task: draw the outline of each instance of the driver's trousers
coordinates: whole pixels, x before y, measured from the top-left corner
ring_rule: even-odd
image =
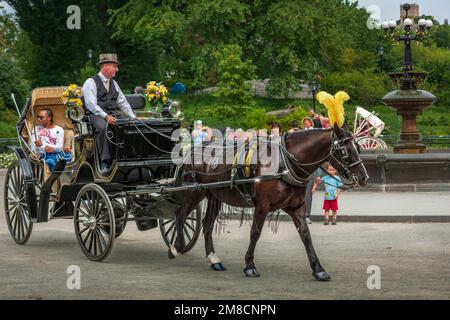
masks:
[[[108,161],[112,159],[110,145],[107,138],[107,121],[100,116],[92,114],[88,115],[90,120],[91,126],[95,129],[96,135],[96,145],[98,154],[100,161]]]

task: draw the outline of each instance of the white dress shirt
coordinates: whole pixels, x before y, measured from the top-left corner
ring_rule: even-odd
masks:
[[[86,108],[94,114],[103,118],[107,117],[107,113],[105,113],[97,103],[97,88],[95,82],[92,78],[88,78],[85,82],[82,88]],[[117,83],[117,82],[111,79],[118,93],[117,103],[119,107],[128,117],[132,119],[136,118],[133,112],[131,107]],[[100,77],[105,88],[107,79],[100,71],[98,74]]]

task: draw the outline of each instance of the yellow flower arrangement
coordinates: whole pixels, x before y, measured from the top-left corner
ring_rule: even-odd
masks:
[[[168,94],[168,90],[167,89],[163,84],[157,83],[155,81],[151,81],[147,84],[146,91],[146,95],[148,100],[152,106],[156,106],[160,104],[164,105],[167,100],[166,94],[167,95]]]
[[[81,90],[78,85],[74,84],[70,84],[64,92],[61,98],[62,103],[67,107],[72,107],[77,106],[82,107],[83,105],[81,98]]]
[[[83,103],[81,99],[82,93],[81,95],[81,90],[79,86],[75,84],[70,84],[62,94],[61,99],[62,103],[66,106],[66,111],[65,113],[66,117],[76,121],[80,120],[84,114],[83,107]]]

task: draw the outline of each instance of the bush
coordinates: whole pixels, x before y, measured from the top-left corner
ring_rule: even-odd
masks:
[[[6,152],[4,153],[0,153],[0,168],[3,169],[8,168],[11,164],[11,163],[17,159],[15,154],[14,153]]]
[[[266,115],[268,109],[264,108],[255,108],[246,113],[246,115],[244,121],[244,128],[248,130],[249,129],[251,128],[256,129],[267,129],[269,124],[273,121],[276,121],[276,118],[274,116],[270,116]]]
[[[302,126],[302,121],[304,117],[309,116],[308,112],[305,108],[300,106],[300,107],[295,108],[295,110],[290,114],[289,115],[278,120],[278,122],[281,126],[283,132],[287,132],[291,127],[293,119],[294,120],[298,120],[300,129]]]

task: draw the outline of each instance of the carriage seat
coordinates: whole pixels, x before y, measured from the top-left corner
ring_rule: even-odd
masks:
[[[146,104],[146,100],[144,96],[140,94],[127,94],[125,96],[133,111],[134,110],[142,110],[145,108]]]

